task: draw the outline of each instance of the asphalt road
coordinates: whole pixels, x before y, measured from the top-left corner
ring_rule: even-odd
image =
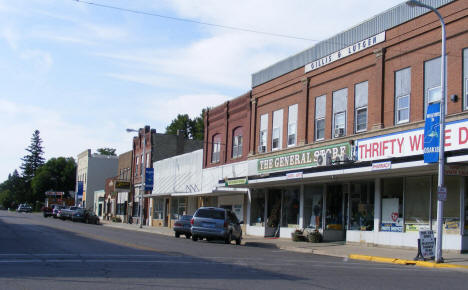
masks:
[[[0,211],[0,289],[185,289],[383,289],[467,289],[468,272],[371,263],[317,255],[288,252],[272,248],[226,245],[222,243],[201,241],[196,242],[183,238],[179,239],[142,232],[131,231],[46,218],[38,214],[16,213]]]

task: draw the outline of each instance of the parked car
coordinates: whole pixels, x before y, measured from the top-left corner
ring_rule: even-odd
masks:
[[[190,215],[183,215],[179,217],[179,218],[174,224],[173,228],[175,233],[175,237],[178,238],[182,233],[188,240],[191,236],[191,219],[194,217]]]
[[[236,216],[232,211],[221,208],[209,207],[201,207],[196,212],[191,220],[192,228],[191,227],[192,240],[194,241],[205,238],[208,240],[215,239],[222,239],[226,244],[230,244],[232,240],[235,240],[237,245],[240,245],[242,237],[242,230],[240,226],[244,222],[239,222]]]
[[[19,212],[24,212],[31,213],[32,211],[32,207],[26,204],[20,204],[17,209],[16,211]]]
[[[83,208],[79,208],[73,212],[72,215],[71,220],[73,221],[77,221],[94,224],[99,224],[99,217],[93,213],[93,212]]]
[[[64,208],[64,206],[60,205],[54,205],[53,207],[52,216],[55,218],[59,217],[60,219],[60,210]]]
[[[42,208],[43,216],[46,218],[50,216],[52,216],[53,209],[54,208],[45,206],[43,207]]]
[[[63,220],[67,219],[71,219],[74,212],[78,209],[80,209],[80,208],[75,206],[71,206],[71,207],[61,209],[60,212],[60,218]]]

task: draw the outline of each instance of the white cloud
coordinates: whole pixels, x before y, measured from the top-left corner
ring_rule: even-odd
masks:
[[[35,66],[38,70],[46,72],[52,67],[53,61],[51,54],[48,52],[43,51],[39,50],[30,50],[29,49],[22,51],[20,54],[21,59],[22,59],[31,63]]]

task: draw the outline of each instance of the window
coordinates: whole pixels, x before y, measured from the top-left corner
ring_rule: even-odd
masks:
[[[432,103],[440,102],[441,98],[441,57],[424,62],[424,77],[425,99],[425,107],[424,114],[426,113],[428,105]]]
[[[135,165],[136,163],[135,168],[135,176],[139,175],[138,174],[139,157],[137,155],[135,158]]]
[[[288,115],[288,146],[294,146],[296,145],[297,133],[297,122],[298,106],[296,103],[295,105],[289,106]]]
[[[146,167],[151,167],[151,164],[150,153],[146,153]]]
[[[417,177],[407,177],[405,180],[405,192],[404,200],[405,231],[417,231],[427,229],[429,229],[429,218],[431,195],[431,176],[419,176]]]
[[[141,155],[140,158],[140,170],[139,174],[142,175],[143,173],[143,169],[144,171],[143,167],[145,166],[144,163],[143,155]]]
[[[350,217],[349,229],[353,230],[368,231],[372,231],[374,227],[374,182],[356,182],[351,184],[350,203]]]
[[[233,133],[232,156],[233,159],[241,157],[243,152],[243,136],[242,138],[243,132],[242,127],[239,127],[235,129]]]
[[[217,134],[213,136],[212,141],[212,158],[211,162],[214,163],[219,163],[220,161],[220,152],[221,142],[221,138],[220,134]]]
[[[348,90],[345,88],[340,90],[333,92],[333,129],[332,136],[335,138],[342,137],[346,135],[346,120],[347,100],[347,96]]]
[[[153,209],[154,207],[153,214],[153,219],[164,219],[163,214],[164,216],[164,201],[166,201],[162,198],[156,198],[152,201],[154,201]]]
[[[409,110],[411,87],[411,68],[406,68],[395,72],[395,124],[400,124],[409,122]]]
[[[322,229],[322,216],[323,212],[322,208],[323,200],[323,185],[306,185],[304,188],[304,227],[315,229]]]
[[[171,219],[175,220],[179,218],[181,216],[186,214],[187,204],[187,202],[186,197],[173,197],[171,201]]]
[[[273,112],[273,119],[272,140],[272,150],[282,149],[282,134],[283,114],[283,109]]]
[[[403,232],[403,223],[404,219],[403,212],[404,183],[404,178],[392,178],[390,179],[383,179],[381,187],[382,188],[381,221],[381,231],[392,232]]]
[[[367,110],[368,102],[368,82],[366,81],[355,85],[355,133],[366,131],[367,129],[367,114],[368,108]]]
[[[300,203],[299,198],[300,192],[299,188],[288,188],[283,191],[282,206],[282,211],[281,226],[291,228],[299,226],[299,205]]]
[[[253,226],[257,226],[262,227],[264,226],[265,204],[265,193],[263,190],[259,189],[253,189],[251,195],[251,199],[250,220],[250,225]]]
[[[258,152],[261,153],[266,152],[267,137],[268,131],[268,114],[263,114],[265,115],[261,115],[260,122],[260,135],[259,148]]]
[[[464,106],[465,110],[468,110],[468,48],[465,48],[463,52],[463,67],[464,73],[463,71],[464,89]]]
[[[325,136],[325,125],[326,103],[326,95],[323,95],[316,98],[315,111],[315,140],[323,140]]]

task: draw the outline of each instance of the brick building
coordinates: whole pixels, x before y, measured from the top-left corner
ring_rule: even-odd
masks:
[[[247,217],[247,234],[289,237],[294,228],[307,228],[320,230],[326,240],[345,240],[350,242],[410,247],[417,247],[418,229],[436,229],[437,167],[435,163],[424,163],[423,156],[425,116],[429,105],[439,103],[441,96],[441,33],[439,20],[433,12],[419,8],[412,8],[403,3],[309,48],[252,75],[250,134],[247,182],[233,187],[248,188],[250,193]],[[444,249],[468,250],[468,193],[467,189],[468,135],[468,1],[434,0],[428,3],[437,8],[444,18],[447,32],[447,69],[446,185],[448,196],[444,209]],[[226,130],[226,113],[230,108],[226,105],[215,108],[208,117],[204,167],[214,166],[218,163],[217,148],[219,148],[219,164],[236,161],[228,158],[233,134]],[[223,151],[221,144],[230,144]]]

